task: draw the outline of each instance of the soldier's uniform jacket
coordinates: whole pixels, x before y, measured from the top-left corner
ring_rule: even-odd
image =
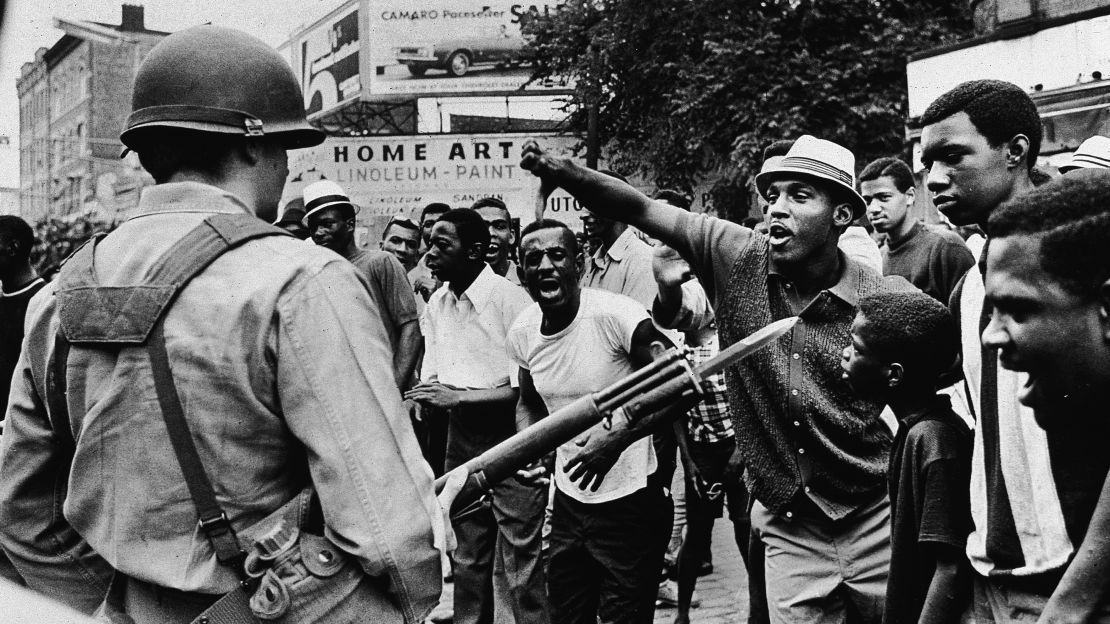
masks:
[[[327,536],[381,582],[383,600],[408,621],[418,621],[435,603],[440,593],[440,560],[432,536],[442,530],[442,516],[432,492],[430,468],[423,462],[393,377],[391,349],[377,310],[352,265],[336,254],[281,235],[248,241],[222,255],[186,285],[164,318],[164,334],[173,376],[201,460],[241,542],[251,543],[250,527],[312,484],[321,500]],[[48,285],[30,304],[25,345],[14,378],[0,461],[0,540],[31,587],[84,609],[99,603],[110,567],[141,581],[185,591],[215,594],[232,590],[239,578],[216,560],[211,545],[197,529],[197,515],[159,410],[148,356],[144,348],[100,349],[74,344],[69,353],[66,397],[74,446],[68,450],[52,425],[45,384],[58,325],[56,284]],[[189,182],[156,185],[145,190],[137,214],[97,244],[93,271],[101,286],[135,286],[163,253],[208,216],[250,212],[237,198],[215,187]],[[103,310],[88,309],[84,323],[107,327],[119,320]]]

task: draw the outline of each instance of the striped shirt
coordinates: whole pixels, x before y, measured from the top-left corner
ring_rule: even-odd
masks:
[[[960,323],[965,399],[977,421],[974,437],[970,495],[974,529],[967,542],[967,554],[975,570],[983,576],[1031,576],[1060,569],[1066,565],[1074,549],[1068,534],[1060,498],[1053,473],[1048,436],[1037,424],[1032,410],[1018,401],[1019,391],[1026,382],[1026,374],[1004,369],[998,363],[997,350],[983,347],[980,338],[991,313],[984,306],[985,288],[981,266],[972,266],[953,294],[953,311]]]

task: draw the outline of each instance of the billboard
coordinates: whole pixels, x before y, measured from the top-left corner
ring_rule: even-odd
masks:
[[[1039,30],[1023,36],[988,41],[938,54],[920,55],[906,65],[909,117],[920,116],[931,102],[945,92],[966,80],[988,78],[1009,81],[1028,90],[1047,90],[1061,89],[1094,80],[1094,73],[1106,74],[1110,63],[1110,48],[1104,43],[1110,39],[1110,14]]]
[[[391,216],[402,215],[417,219],[424,206],[433,202],[442,202],[454,207],[468,207],[477,199],[490,196],[502,199],[523,226],[534,219],[539,180],[519,167],[522,146],[529,139],[536,139],[547,152],[573,158],[573,149],[579,142],[578,137],[557,135],[489,134],[485,135],[438,135],[350,138],[329,138],[319,146],[289,152],[290,177],[287,182],[283,204],[301,193],[306,185],[324,178],[337,182],[360,208],[358,222],[377,234]],[[564,191],[559,190],[548,199],[545,216],[563,221],[575,229],[580,229],[582,208]]]
[[[362,60],[360,32],[360,1],[354,0],[332,11],[329,15],[302,32],[290,42],[294,69],[298,71],[304,97],[306,111],[309,116],[323,112],[359,98],[363,91],[361,64]]]
[[[455,93],[481,93],[514,91],[524,86],[531,74],[531,69],[521,53],[526,41],[521,27],[534,17],[556,11],[560,0],[534,0],[524,3],[507,0],[369,0],[367,46],[372,72],[369,88],[371,96],[431,95]],[[527,86],[529,91],[567,89],[568,85],[561,80]]]

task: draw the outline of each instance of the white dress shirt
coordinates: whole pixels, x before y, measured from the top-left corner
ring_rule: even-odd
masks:
[[[435,379],[444,384],[465,389],[481,389],[498,387],[510,383],[509,371],[514,369],[506,351],[505,339],[516,318],[531,302],[524,290],[496,274],[487,264],[468,288],[458,298],[448,284],[436,291],[429,300],[422,316],[421,325],[427,343],[421,378],[428,381]]]

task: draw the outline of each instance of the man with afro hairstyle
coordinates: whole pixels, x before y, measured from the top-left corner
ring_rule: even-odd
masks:
[[[922,162],[928,170],[926,184],[938,209],[956,225],[974,224],[985,225],[991,211],[1007,199],[1032,189],[1034,185],[1029,177],[1040,151],[1042,128],[1035,104],[1021,88],[1011,83],[995,80],[976,80],[962,83],[936,99],[922,115]]]
[[[945,304],[957,282],[974,263],[974,259],[966,244],[958,235],[945,229],[934,229],[913,218],[910,211],[915,201],[915,182],[912,170],[901,160],[894,157],[883,157],[870,162],[860,174],[860,192],[867,204],[867,215],[876,230],[887,235],[887,244],[882,251],[882,268],[884,275],[900,275],[928,294]]]
[[[998,350],[1001,365],[1029,377],[1017,398],[1035,411],[1039,424],[1047,430],[1055,462],[1072,457],[1079,468],[1068,475],[1071,513],[1064,519],[1076,553],[1044,607],[1040,621],[1108,621],[1110,610],[1104,591],[1110,583],[1110,490],[1105,485],[1110,461],[1104,447],[1110,427],[1105,407],[1110,399],[1110,244],[1110,172],[1095,169],[1072,172],[1004,205],[990,217],[989,225],[992,236],[987,264],[986,297],[994,314],[982,337],[984,345]],[[1039,491],[1037,502],[1045,500]]]
[[[859,396],[881,399],[891,407],[900,422],[891,452],[888,480],[891,503],[891,560],[883,623],[958,622],[963,612],[970,584],[969,570],[963,552],[971,524],[967,493],[970,474],[972,432],[952,410],[949,397],[935,393],[939,378],[953,365],[958,349],[958,329],[946,307],[925,293],[917,292],[878,293],[862,298],[851,331],[851,341],[841,356],[845,380]]]
[[[970,499],[974,528],[968,538],[967,553],[974,570],[974,612],[985,621],[1035,621],[1054,590],[1078,543],[1075,524],[1082,516],[1083,482],[1090,473],[1089,458],[1063,449],[1080,442],[1059,431],[1051,436],[1037,425],[1033,408],[1018,402],[1027,377],[999,365],[999,350],[980,341],[989,320],[990,306],[984,304],[986,258],[980,258],[953,292],[950,306],[960,326],[964,406],[977,421],[974,434]],[[922,161],[929,170],[925,181],[938,209],[957,225],[979,224],[990,238],[989,216],[1003,203],[1034,190],[1030,174],[1040,148],[1042,128],[1035,104],[1019,86],[997,80],[978,80],[960,84],[933,102],[922,116]]]

